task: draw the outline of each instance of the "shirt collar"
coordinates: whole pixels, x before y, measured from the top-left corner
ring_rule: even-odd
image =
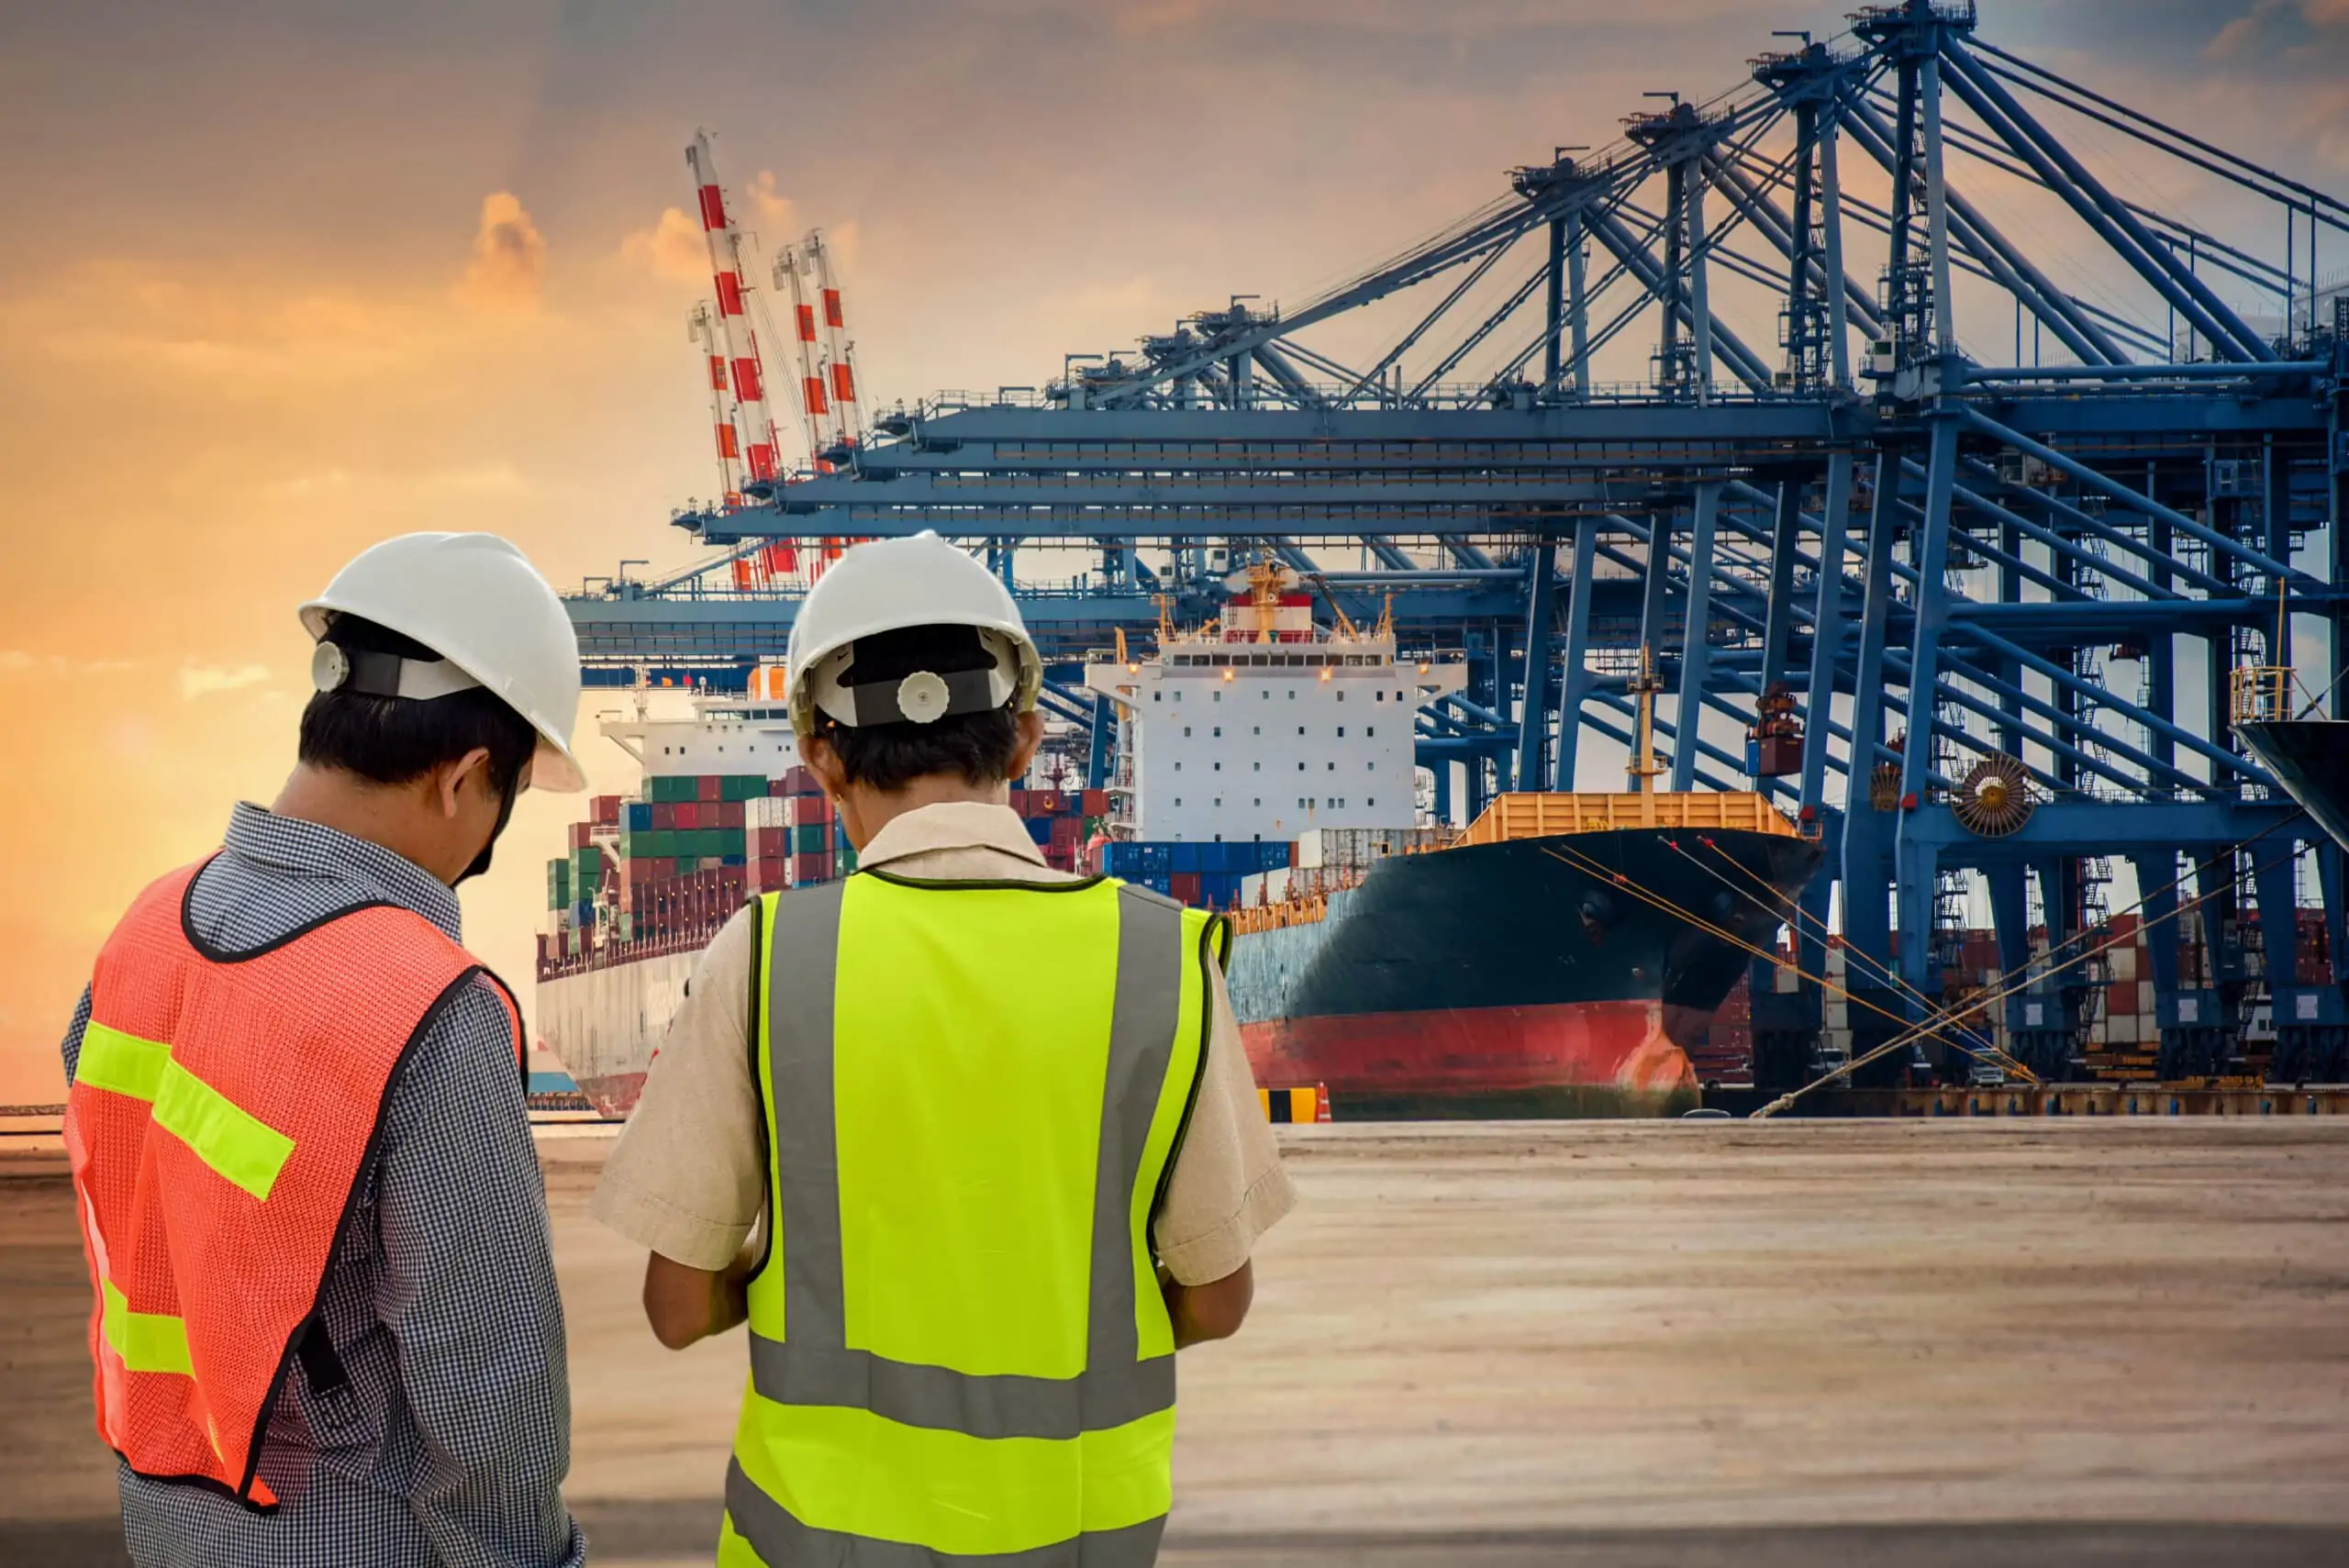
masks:
[[[315,822],[278,815],[248,802],[236,805],[225,840],[226,854],[286,873],[353,884],[362,901],[380,900],[421,914],[453,940],[462,940],[462,911],[455,892],[424,869],[385,847]]]
[[[1045,863],[1041,849],[1033,842],[1023,821],[1008,805],[973,802],[946,802],[918,807],[889,820],[857,856],[860,868],[874,867],[887,862],[935,851],[982,848],[997,851],[1040,866]]]

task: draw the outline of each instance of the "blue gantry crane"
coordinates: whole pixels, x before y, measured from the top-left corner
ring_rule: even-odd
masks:
[[[2233,740],[2230,703],[2241,687],[2349,712],[2349,546],[2340,525],[2349,459],[2349,293],[2319,278],[2324,237],[2349,233],[2349,206],[1995,46],[1967,0],[1908,0],[1860,9],[1833,40],[1787,34],[1735,90],[1703,101],[1655,95],[1609,144],[1516,170],[1492,204],[1302,306],[1281,311],[1242,295],[1114,355],[1072,355],[1051,384],[903,405],[826,467],[673,520],[717,547],[935,530],[974,545],[1016,584],[1055,669],[1052,700],[1072,720],[1106,727],[1066,665],[1114,635],[1216,613],[1228,573],[1268,550],[1357,617],[1390,603],[1406,644],[1466,651],[1470,686],[1419,717],[1441,813],[1464,820],[1501,790],[1564,788],[1605,763],[1585,738],[1628,742],[1643,684],[1656,685],[1670,788],[1763,789],[1823,840],[1830,862],[1795,928],[1799,972],[1818,975],[1827,929],[1901,984],[1854,982],[1853,1054],[1890,1038],[1940,984],[1938,951],[1964,887],[1987,903],[2006,973],[2030,971],[2032,928],[2044,928],[2043,980],[2002,1002],[2009,1049],[2043,1079],[2075,1076],[2098,1003],[2098,965],[2073,962],[2104,924],[2115,862],[2132,873],[2148,934],[2165,1077],[2239,1072],[2254,996],[2273,1008],[2272,1077],[2336,1082],[2349,1072],[2349,1019],[2338,984],[2304,981],[2299,908],[2316,903],[2331,975],[2348,974],[2341,854]],[[584,650],[609,676],[643,664],[716,680],[781,646],[797,599],[699,569],[662,581],[603,581],[572,602]],[[2128,196],[2049,128],[2051,117],[2196,170],[2216,195],[2200,223]],[[1819,1064],[1823,998],[1754,986],[1757,1078],[1794,1083]],[[1896,1051],[1878,1072],[1963,1071]]]

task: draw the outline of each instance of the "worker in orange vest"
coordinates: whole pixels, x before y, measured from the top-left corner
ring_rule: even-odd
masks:
[[[272,808],[238,806],[220,852],[143,891],[106,943],[63,1049],[70,1088],[64,1128],[94,1296],[90,1331],[98,1434],[117,1454],[126,1543],[139,1567],[278,1568],[440,1563],[532,1568],[583,1562],[584,1543],[559,1493],[569,1457],[564,1340],[539,1171],[527,1126],[520,1020],[511,994],[461,946],[455,884],[485,870],[520,789],[584,787],[570,745],[579,690],[577,641],[559,598],[513,545],[487,534],[414,534],[356,557],[300,615],[315,643],[295,768]]]

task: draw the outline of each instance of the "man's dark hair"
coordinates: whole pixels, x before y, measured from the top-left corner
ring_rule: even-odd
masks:
[[[383,784],[406,784],[481,747],[488,750],[487,780],[502,795],[511,795],[538,743],[535,728],[506,702],[485,688],[473,688],[427,700],[393,698],[339,690],[314,694],[302,715],[297,756],[303,763],[343,771]],[[352,652],[380,652],[427,662],[440,659],[438,651],[361,617],[336,613],[323,639]]]
[[[845,727],[818,714],[818,734],[833,748],[848,781],[887,793],[898,792],[919,777],[953,773],[976,787],[1008,781],[1021,741],[1012,706],[986,711],[949,715],[926,725],[905,721]],[[886,681],[921,668],[945,675],[964,667],[976,640],[967,628],[915,627],[859,638],[846,678],[851,681],[861,672]],[[993,657],[980,654],[989,667]]]

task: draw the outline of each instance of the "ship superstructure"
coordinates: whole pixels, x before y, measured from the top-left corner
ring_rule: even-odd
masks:
[[[1118,704],[1119,744],[1110,788],[1114,829],[1120,837],[1152,842],[1289,842],[1316,828],[1409,828],[1417,819],[1413,715],[1419,706],[1463,689],[1466,666],[1457,656],[1400,659],[1391,619],[1365,630],[1341,617],[1328,630],[1316,624],[1312,597],[1286,569],[1265,562],[1247,573],[1220,620],[1189,630],[1162,620],[1158,649],[1148,657],[1100,652],[1085,665],[1085,684]]]

